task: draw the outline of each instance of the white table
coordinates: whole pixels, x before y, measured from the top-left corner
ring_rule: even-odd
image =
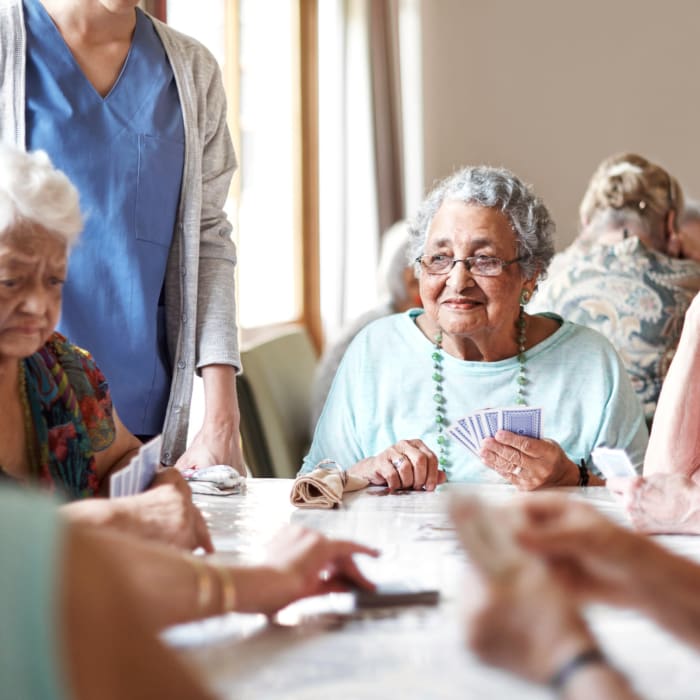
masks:
[[[376,562],[361,558],[364,571],[381,579],[413,578],[442,591],[439,606],[388,609],[358,613],[338,619],[330,615],[312,616],[320,601],[296,605],[296,613],[307,621],[290,627],[270,625],[263,616],[236,614],[172,628],[166,635],[222,697],[244,699],[352,700],[367,699],[435,700],[458,698],[550,698],[549,692],[482,665],[463,645],[459,597],[470,594],[461,581],[466,562],[444,511],[446,492],[385,495],[376,489],[349,495],[341,508],[328,511],[295,509],[289,502],[290,480],[250,479],[245,494],[222,498],[197,497],[213,533],[216,547],[227,558],[250,562],[259,560],[265,544],[278,529],[291,522],[317,528],[329,536],[349,538],[380,548],[383,556]],[[700,656],[636,613],[601,607],[589,610],[590,620],[607,654],[631,679],[645,698],[680,700],[700,697]],[[604,488],[565,489],[592,503],[621,522],[626,517]],[[659,538],[665,544],[700,561],[700,538],[678,537]],[[517,492],[510,486],[460,486],[473,489],[492,502],[512,499]],[[344,611],[350,606],[348,594],[334,594],[321,602],[324,610]],[[294,619],[294,608],[288,610],[287,619]]]

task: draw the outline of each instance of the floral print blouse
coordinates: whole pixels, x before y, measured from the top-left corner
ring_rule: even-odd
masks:
[[[663,381],[678,343],[686,310],[700,288],[700,265],[694,261],[676,259],[645,247],[638,238],[632,237],[611,245],[598,244],[586,249],[576,243],[555,257],[527,312],[553,311],[568,320],[597,330],[611,342],[620,354],[635,390],[643,406],[646,419],[651,423]]]
[[[60,492],[71,500],[93,495],[100,485],[94,468],[94,453],[107,448],[114,440],[115,428],[112,416],[112,403],[106,379],[88,352],[70,343],[60,333],[54,333],[47,343],[37,352],[22,361],[26,382],[26,398],[35,435],[35,470],[34,478],[49,490]]]

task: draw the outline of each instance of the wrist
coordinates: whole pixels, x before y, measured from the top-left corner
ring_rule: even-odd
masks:
[[[555,484],[557,486],[575,486],[579,485],[580,473],[579,467],[565,455],[562,458],[563,462],[560,469],[560,477]]]
[[[548,685],[557,693],[561,695],[573,682],[578,674],[582,673],[589,667],[593,665],[607,665],[605,657],[596,645],[589,645],[588,647],[570,656],[560,665],[548,681]]]
[[[638,697],[632,692],[627,681],[618,670],[611,666],[607,661],[592,663],[579,668],[577,672],[570,677],[568,683],[559,691],[558,696],[562,700],[589,700],[589,698],[608,697],[613,697],[619,700],[631,700]]]
[[[278,570],[273,567],[264,566],[246,566],[238,567],[235,572],[236,590],[236,611],[244,613],[257,613],[272,614],[286,605],[294,596],[285,594],[292,577],[286,577]]]

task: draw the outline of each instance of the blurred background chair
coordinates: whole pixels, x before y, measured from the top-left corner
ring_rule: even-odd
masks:
[[[254,477],[295,477],[310,444],[309,420],[312,383],[317,360],[316,354],[305,328],[294,325],[276,329],[274,333],[242,347],[241,356],[244,372],[236,378],[241,418],[241,434],[244,459]]]

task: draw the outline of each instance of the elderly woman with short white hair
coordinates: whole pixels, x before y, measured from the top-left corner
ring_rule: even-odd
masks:
[[[28,154],[2,145],[0,149],[0,403],[3,407],[3,419],[0,423],[0,476],[24,483],[37,483],[77,502],[66,505],[64,514],[81,523],[116,526],[125,531],[191,548],[201,546],[211,550],[211,540],[201,514],[192,502],[190,489],[176,470],[161,471],[146,494],[108,500],[87,498],[108,493],[109,476],[127,464],[142,443],[124,427],[113,407],[107,381],[89,354],[54,331],[59,318],[69,249],[83,228],[78,193],[64,174],[54,168],[45,153]]]
[[[642,464],[648,436],[641,410],[617,353],[602,335],[549,314],[530,315],[524,310],[553,255],[553,223],[544,204],[510,171],[488,167],[472,167],[461,170],[437,186],[422,205],[412,230],[413,251],[423,307],[375,321],[352,342],[339,369],[302,468],[306,473],[326,458],[373,484],[386,484],[392,489],[433,489],[440,481],[510,482],[522,490],[603,483],[592,466],[591,451],[600,446],[624,449],[638,470]],[[524,405],[542,409],[544,431],[540,439],[501,429],[484,438],[474,454],[458,444],[445,429],[459,418],[481,409]]]

